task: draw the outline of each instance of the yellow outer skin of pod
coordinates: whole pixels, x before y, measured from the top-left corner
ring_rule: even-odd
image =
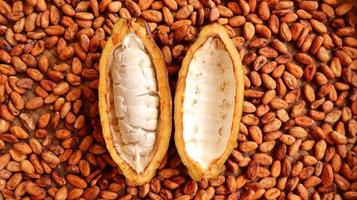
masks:
[[[174,115],[175,133],[174,137],[178,153],[183,163],[187,167],[189,175],[195,180],[199,181],[203,179],[211,179],[217,177],[221,172],[225,162],[236,145],[242,112],[244,92],[244,75],[240,57],[238,51],[222,25],[218,24],[211,24],[204,27],[200,32],[196,40],[189,49],[183,61],[179,73],[177,85],[174,102]],[[194,54],[207,40],[210,36],[219,36],[231,57],[233,64],[234,75],[236,84],[235,105],[231,131],[227,145],[227,147],[220,157],[212,161],[207,170],[203,170],[199,163],[190,158],[186,150],[183,135],[183,105],[185,85],[189,66]]]
[[[115,163],[117,164],[127,180],[127,184],[134,186],[148,183],[155,174],[168,149],[170,139],[172,122],[172,105],[168,79],[168,75],[161,51],[157,46],[152,38],[145,21],[140,19],[133,20],[119,19],[114,25],[111,36],[106,42],[105,47],[101,55],[99,67],[100,75],[98,92],[99,90],[99,109],[103,135],[108,150]],[[133,32],[139,37],[146,49],[155,69],[159,101],[159,115],[156,133],[156,140],[153,151],[153,157],[142,172],[138,173],[127,164],[120,156],[116,149],[115,149],[110,128],[110,119],[109,112],[114,109],[109,107],[109,99],[110,87],[109,82],[110,78],[109,73],[109,67],[111,64],[111,57],[115,49],[120,46],[124,38],[129,32]]]

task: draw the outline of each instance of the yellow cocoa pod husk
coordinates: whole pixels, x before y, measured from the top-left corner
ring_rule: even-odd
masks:
[[[225,162],[236,145],[238,136],[243,103],[244,89],[244,75],[240,57],[238,51],[222,25],[218,24],[211,24],[204,27],[200,32],[197,39],[192,45],[187,52],[180,69],[178,79],[174,102],[175,145],[183,163],[187,168],[189,174],[194,180],[199,181],[203,179],[211,179],[217,177],[223,170]],[[216,102],[223,102],[221,105]]]
[[[101,55],[99,67],[100,74],[99,83],[99,109],[103,135],[106,146],[112,158],[126,178],[127,184],[132,185],[142,185],[150,181],[166,154],[169,144],[172,125],[172,105],[167,73],[163,57],[160,50],[155,43],[152,37],[148,27],[145,21],[140,19],[133,19],[129,20],[123,19],[119,19],[113,26],[111,37],[107,39],[105,46]],[[155,138],[152,149],[148,154],[147,163],[140,172],[136,168],[138,161],[128,162],[125,159],[129,160],[133,158],[129,156],[124,151],[120,151],[116,148],[120,148],[129,143],[124,143],[122,132],[118,131],[123,126],[119,126],[119,118],[116,112],[120,112],[114,103],[114,79],[110,73],[118,64],[113,61],[119,56],[114,52],[119,48],[123,48],[123,40],[129,34],[133,34],[139,39],[145,48],[146,52],[150,59],[156,81],[156,89],[155,98],[158,97],[158,104],[156,108],[158,112],[156,129],[154,134]],[[143,159],[145,159],[140,157],[141,153],[136,153],[133,157]],[[120,77],[123,78],[131,78],[129,77]],[[139,152],[136,148],[135,152]],[[128,163],[132,163],[133,167]],[[137,59],[132,59],[133,62]]]

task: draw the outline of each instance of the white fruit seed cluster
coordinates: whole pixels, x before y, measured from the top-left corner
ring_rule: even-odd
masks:
[[[151,60],[144,46],[138,37],[133,33],[129,33],[124,39],[122,45],[114,51],[111,68],[112,87],[115,110],[115,116],[118,121],[118,125],[112,128],[112,133],[116,148],[122,159],[126,162],[139,173],[142,172],[150,161],[152,152],[156,139],[156,132],[159,114],[158,108],[159,102],[159,98],[157,95],[157,86],[154,68]]]

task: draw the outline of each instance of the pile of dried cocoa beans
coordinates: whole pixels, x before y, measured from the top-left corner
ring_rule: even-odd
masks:
[[[119,1],[105,0],[77,0],[0,0],[0,189],[3,199],[166,199],[189,200],[253,199],[324,200],[357,199],[357,64],[356,9],[351,3],[334,0],[126,0]],[[224,25],[240,53],[245,73],[245,99],[238,144],[226,163],[224,172],[217,179],[198,182],[191,180],[177,153],[173,143],[157,174],[150,183],[140,187],[128,186],[106,149],[102,135],[98,111],[98,63],[106,38],[110,35],[113,24],[118,18],[130,18],[143,17],[148,23],[154,38],[161,49],[170,75],[170,82],[173,95],[178,71],[186,51],[197,36],[201,26],[215,22]]]

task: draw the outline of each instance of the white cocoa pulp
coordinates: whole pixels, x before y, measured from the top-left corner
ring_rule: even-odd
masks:
[[[143,44],[137,36],[133,33],[129,33],[123,40],[122,45],[115,50],[112,57],[110,73],[111,77],[112,91],[112,97],[114,105],[114,109],[112,117],[115,117],[116,124],[111,126],[113,138],[116,149],[123,160],[139,173],[142,172],[150,161],[153,153],[153,149],[156,139],[156,133],[159,111],[158,112],[159,98],[157,95],[157,86],[155,72],[152,62]]]
[[[213,36],[208,38],[206,42],[195,52],[189,66],[185,85],[183,105],[183,137],[187,153],[192,159],[200,164],[203,169],[207,169],[211,162],[221,156],[225,151],[231,132],[235,103],[235,93],[236,89],[233,65],[232,60],[221,39],[217,36]]]

